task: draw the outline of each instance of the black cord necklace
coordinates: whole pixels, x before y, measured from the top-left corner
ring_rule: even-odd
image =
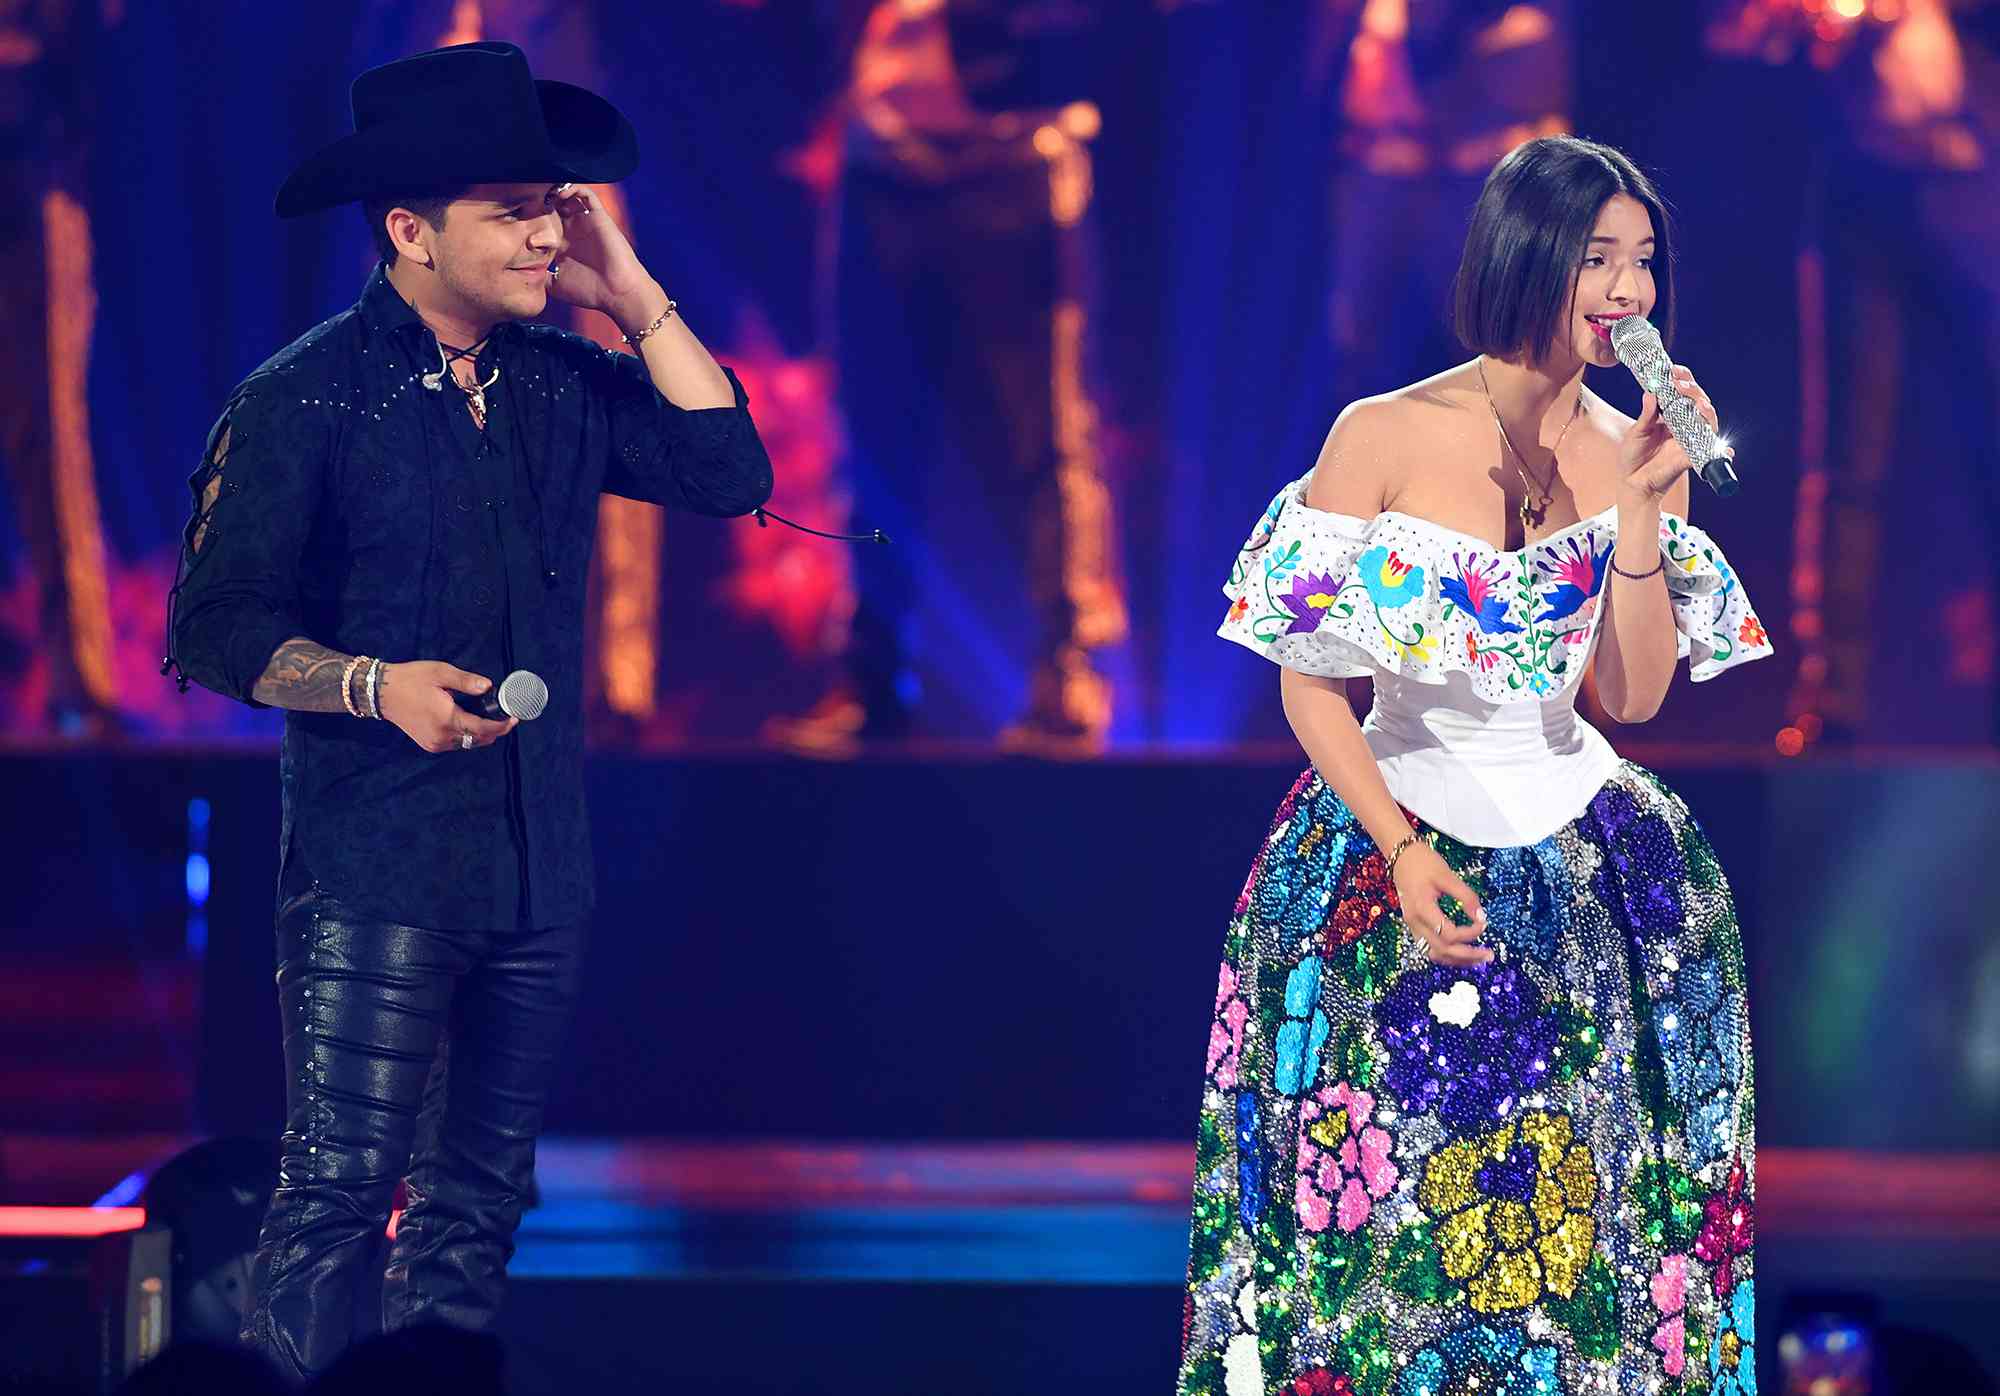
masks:
[[[477,358],[490,340],[489,336],[466,348],[458,348],[437,340],[440,356],[440,370],[423,375],[424,387],[436,391],[447,379],[465,395],[477,424],[483,431],[487,417],[485,394],[499,379],[500,371],[497,363],[484,380],[477,380]],[[474,366],[475,381],[471,384],[461,383],[451,366],[460,359],[469,360]]]

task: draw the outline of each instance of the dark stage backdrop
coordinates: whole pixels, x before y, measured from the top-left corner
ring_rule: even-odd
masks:
[[[1270,670],[1212,639],[1229,559],[1277,485],[1305,470],[1338,406],[1325,328],[1330,251],[1355,231],[1331,225],[1325,101],[1311,90],[1306,2],[1110,6],[1118,58],[1100,73],[1094,226],[1098,288],[1088,342],[1133,633],[1107,663],[1118,685],[1117,742],[1202,745],[1284,737]],[[90,181],[100,300],[89,396],[124,693],[142,735],[268,734],[274,722],[199,694],[176,700],[154,676],[162,600],[196,451],[229,387],[277,347],[353,300],[370,260],[357,213],[278,223],[269,199],[293,159],[347,128],[346,84],[361,67],[436,43],[452,24],[452,7],[331,0],[309,6],[185,0],[126,7],[94,58],[99,112]],[[818,267],[825,257],[829,105],[845,67],[833,5],[725,0],[512,3],[477,5],[485,35],[522,41],[542,74],[598,85],[635,119],[646,161],[625,192],[640,249],[720,356],[743,367],[778,450],[778,506],[837,495],[838,409],[829,399]],[[1694,513],[1730,552],[1782,655],[1704,692],[1680,685],[1651,735],[1765,743],[1780,726],[1793,663],[1788,625],[1799,389],[1795,266],[1823,113],[1809,79],[1783,69],[1703,60],[1693,31],[1647,23],[1627,6],[1581,5],[1577,129],[1618,142],[1657,173],[1683,218],[1682,356],[1712,388],[1743,448],[1745,494],[1728,504],[1698,496]],[[847,582],[836,545],[792,551],[789,578],[758,577],[753,524],[672,519],[665,530],[659,717],[647,734],[667,741],[748,736],[767,709],[809,699],[823,667],[805,636]],[[1925,541],[1884,555],[1879,718],[1862,736],[1957,743],[1986,741],[1991,642],[1982,518],[1964,481],[1930,477],[1897,497]],[[13,519],[1,531],[0,632],[32,648],[30,586]],[[1023,609],[1012,569],[1001,556],[953,559],[963,575],[992,577],[992,595],[968,596],[964,627]],[[1020,689],[1018,672],[935,719],[942,735],[991,731]],[[1914,416],[1909,463],[1920,470],[1925,439],[1981,405],[1946,401]],[[1595,386],[1623,406],[1637,394],[1612,374]]]

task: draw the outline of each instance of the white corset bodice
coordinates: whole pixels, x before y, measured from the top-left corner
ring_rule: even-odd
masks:
[[[1381,674],[1374,680],[1374,704],[1362,727],[1392,795],[1410,812],[1462,842],[1491,847],[1532,844],[1550,835],[1582,813],[1589,800],[1617,768],[1620,760],[1604,737],[1577,713],[1573,687],[1545,702],[1488,703],[1473,694],[1468,676],[1456,673],[1439,685]]]

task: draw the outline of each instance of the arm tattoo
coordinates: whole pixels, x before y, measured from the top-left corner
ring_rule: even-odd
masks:
[[[345,669],[351,657],[301,637],[294,637],[278,647],[253,689],[253,697],[259,702],[289,710],[318,712],[346,712],[340,687]]]

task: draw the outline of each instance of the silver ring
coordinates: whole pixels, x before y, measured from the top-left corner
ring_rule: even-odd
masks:
[[[459,739],[459,746],[461,750],[469,751],[474,748],[475,741],[474,736],[470,733],[461,733]]]

